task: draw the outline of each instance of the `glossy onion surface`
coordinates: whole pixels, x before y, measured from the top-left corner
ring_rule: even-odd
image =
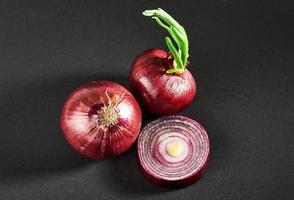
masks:
[[[142,130],[139,136],[137,145],[139,164],[146,178],[157,185],[167,187],[183,187],[192,184],[200,178],[207,166],[210,151],[208,135],[203,127],[197,122],[189,118],[182,116],[170,116],[161,118],[150,123]]]
[[[116,156],[127,150],[135,141],[139,133],[141,125],[141,111],[139,106],[135,99],[129,91],[122,86],[113,82],[107,81],[94,81],[81,86],[70,95],[63,107],[61,117],[61,127],[65,137],[69,144],[77,151],[84,156],[95,159],[103,159],[112,156]]]
[[[132,65],[131,70],[129,77],[129,81],[131,86],[134,91],[136,96],[142,101],[144,105],[150,112],[158,115],[162,115],[173,114],[183,110],[191,103],[196,93],[196,84],[194,79],[191,73],[186,69],[183,73],[179,75],[173,74],[166,74],[166,70],[171,68],[173,61],[168,53],[162,50],[158,49],[151,49],[145,51],[137,57]]]

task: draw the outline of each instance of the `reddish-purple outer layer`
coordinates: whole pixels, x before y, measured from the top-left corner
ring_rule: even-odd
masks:
[[[161,118],[150,123],[142,130],[139,136],[137,146],[139,166],[145,177],[154,184],[164,187],[185,187],[197,181],[203,174],[207,168],[210,152],[209,138],[204,128],[197,122],[187,117],[177,115],[175,116],[170,116]],[[182,161],[176,163],[172,163],[158,159],[155,155],[158,153],[159,138],[164,136],[164,134],[172,133],[173,132],[182,134],[190,139],[192,139],[195,145],[190,146],[189,156]],[[170,179],[170,175],[165,175],[170,172],[174,178]],[[189,173],[188,177],[185,173]],[[189,171],[186,167],[189,167]]]
[[[66,101],[63,107],[61,115],[61,127],[65,137],[69,144],[78,152],[84,156],[94,159],[103,159],[112,156],[116,156],[127,150],[135,141],[139,133],[141,125],[141,111],[139,106],[135,99],[129,91],[122,86],[110,81],[92,81],[92,82],[82,85],[71,94]],[[98,117],[97,112],[104,106],[110,103],[116,107],[118,114],[118,120],[116,125],[112,125],[107,127],[97,123]]]
[[[158,49],[151,49],[145,51],[140,55],[136,58],[132,65],[131,70],[129,77],[129,81],[131,86],[134,91],[136,96],[141,100],[146,108],[151,112],[158,115],[162,115],[173,114],[183,110],[191,103],[196,93],[196,84],[194,79],[191,73],[186,69],[183,73],[179,75],[173,74],[166,74],[165,71],[171,68],[172,64],[172,60],[168,53],[162,50]]]

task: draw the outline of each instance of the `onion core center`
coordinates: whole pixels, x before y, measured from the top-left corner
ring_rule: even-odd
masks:
[[[158,138],[158,146],[155,146],[156,152],[156,156],[159,161],[162,161],[162,159],[170,163],[174,163],[183,161],[188,156],[189,152],[189,148],[188,139],[183,136],[179,137],[179,136],[174,135],[178,133],[174,132],[171,132],[166,134],[165,134]]]
[[[166,150],[169,155],[173,157],[177,157],[181,155],[182,155],[184,148],[184,146],[182,142],[178,141],[174,141],[169,143],[166,145]]]

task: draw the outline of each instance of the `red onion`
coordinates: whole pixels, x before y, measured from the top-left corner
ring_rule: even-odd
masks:
[[[116,83],[108,81],[94,81],[83,85],[73,92],[66,101],[63,107],[61,117],[61,127],[65,137],[69,144],[78,152],[84,156],[95,159],[103,159],[112,156],[116,156],[127,150],[135,141],[139,133],[141,125],[141,110],[135,99],[129,91],[122,86]]]
[[[156,185],[167,187],[183,187],[191,184],[198,180],[206,169],[208,161],[210,149],[208,136],[204,128],[197,122],[187,117],[181,116],[170,116],[161,118],[150,123],[142,130],[139,136],[137,145],[138,151],[139,165],[143,172],[146,178]]]
[[[129,79],[130,84],[133,89],[135,94],[140,100],[143,104],[150,112],[158,115],[162,115],[173,114],[178,112],[184,109],[192,102],[194,97],[196,93],[196,84],[194,79],[190,72],[186,68],[181,75],[173,74],[168,74],[164,72],[170,68],[171,59],[168,53],[162,50],[158,49],[151,49],[147,50],[137,57],[132,66],[130,74]]]
[[[183,110],[185,108],[191,103],[196,93],[196,83],[191,73],[186,68],[188,64],[188,41],[186,33],[183,27],[179,24],[169,15],[161,9],[154,10],[149,10],[142,12],[146,16],[151,16],[161,26],[169,32],[176,44],[175,46],[169,37],[164,38],[170,51],[170,53],[164,51],[160,49],[152,49],[144,51],[143,53],[136,58],[132,65],[129,80],[130,84],[136,94],[150,112],[159,115],[164,115],[176,113]]]

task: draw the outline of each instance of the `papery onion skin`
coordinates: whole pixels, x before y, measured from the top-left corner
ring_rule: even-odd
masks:
[[[192,75],[188,69],[184,69],[183,74],[167,74],[166,71],[171,68],[173,60],[170,55],[166,51],[159,49],[150,49],[145,51],[136,58],[132,65],[130,74],[129,75],[129,83],[135,94],[143,104],[151,113],[162,116],[163,115],[174,114],[181,111],[191,104],[196,94],[196,83]]]
[[[137,155],[139,167],[143,174],[149,181],[158,186],[165,187],[172,187],[174,188],[185,187],[194,183],[201,177],[207,168],[208,161],[210,156],[210,148],[208,135],[203,127],[196,121],[187,117],[176,115],[161,118],[150,123],[144,127],[139,136],[137,146]],[[182,161],[173,162],[158,158],[158,154],[161,144],[165,141],[176,136],[180,138],[188,137],[187,144],[194,144],[189,147],[188,153],[186,157],[184,157]],[[186,137],[189,131],[190,136]],[[168,133],[170,137],[165,137]],[[160,138],[165,138],[161,142]]]
[[[66,139],[73,148],[82,155],[94,159],[103,159],[121,154],[129,148],[135,141],[139,133],[141,126],[142,116],[140,108],[136,100],[130,92],[122,86],[116,83],[109,81],[93,81],[79,87],[70,95],[64,104],[61,114],[61,128]]]

